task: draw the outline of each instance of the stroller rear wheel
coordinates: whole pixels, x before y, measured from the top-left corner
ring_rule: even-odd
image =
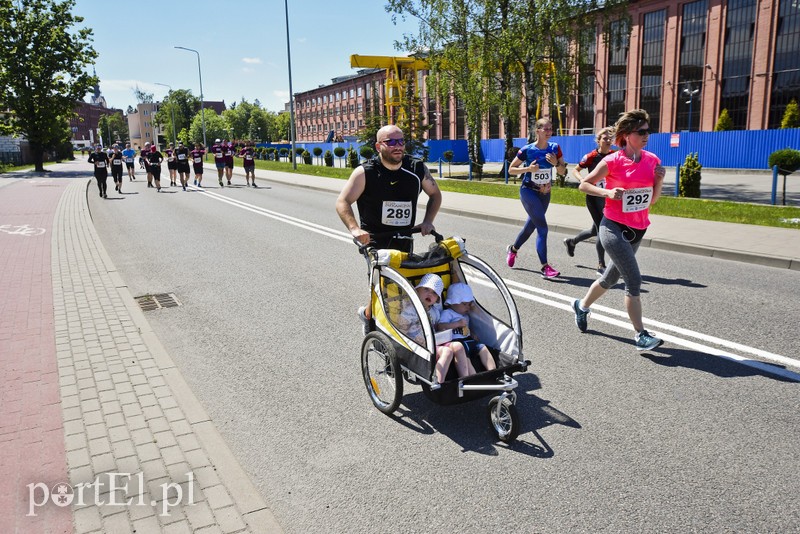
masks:
[[[511,443],[516,439],[520,431],[518,411],[510,398],[495,397],[488,404],[489,421],[493,431],[498,439],[506,443]]]
[[[380,332],[371,332],[366,336],[362,345],[361,358],[362,372],[366,388],[375,407],[385,414],[390,414],[396,410],[400,403],[403,393],[403,382],[401,370],[397,359],[394,346],[387,336]]]

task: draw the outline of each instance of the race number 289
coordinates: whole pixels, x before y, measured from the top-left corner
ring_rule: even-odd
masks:
[[[411,202],[405,201],[387,201],[383,203],[382,216],[382,224],[389,226],[407,226],[411,224],[412,212],[412,207]]]

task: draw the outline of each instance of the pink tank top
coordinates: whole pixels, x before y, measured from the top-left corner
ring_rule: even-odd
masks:
[[[623,198],[619,200],[610,199],[606,198],[604,213],[605,217],[609,219],[636,229],[646,229],[649,225],[649,208],[653,197],[655,178],[655,169],[660,163],[660,159],[652,153],[642,150],[640,161],[634,163],[625,155],[624,150],[620,150],[603,158],[609,171],[605,179],[605,189],[624,188]]]

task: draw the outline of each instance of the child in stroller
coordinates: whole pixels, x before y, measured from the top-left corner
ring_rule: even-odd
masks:
[[[469,328],[469,316],[474,300],[473,292],[467,284],[459,282],[451,284],[448,290],[445,309],[441,314],[438,322],[435,322],[435,329],[439,331],[452,330],[452,341],[444,344],[445,347],[454,344],[462,344],[468,357],[466,375],[459,373],[460,376],[476,374],[474,363],[480,363],[484,370],[494,370],[496,366],[494,359],[485,344],[480,343],[476,338],[476,334],[472,333]]]

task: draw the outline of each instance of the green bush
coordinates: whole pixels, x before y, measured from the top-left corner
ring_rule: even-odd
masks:
[[[721,112],[715,127],[713,131],[724,131],[733,130],[733,122],[729,114],[727,109],[723,109]]]
[[[318,158],[322,155],[322,149],[319,147],[314,147],[313,150],[313,155]]]
[[[452,176],[451,175],[451,163],[453,159],[454,155],[453,151],[449,150],[443,152],[442,156],[444,160],[448,162],[448,177]]]
[[[313,164],[312,157],[310,153],[306,150],[303,150],[301,154],[304,163],[308,165],[309,165]]]
[[[302,155],[305,150],[305,149],[301,147],[302,148],[295,148],[295,154],[298,156],[302,156]]]
[[[680,169],[680,177],[679,192],[681,197],[700,198],[701,194],[700,189],[702,165],[699,162],[697,153],[688,154],[684,163]]]
[[[334,163],[334,160],[333,155],[330,150],[326,150],[323,157],[325,165],[328,167],[333,167]]]
[[[366,145],[365,145],[361,147],[359,152],[362,158],[369,160],[370,159],[374,156],[375,152],[370,146]]]
[[[348,167],[349,167],[354,169],[360,165],[360,160],[357,152],[352,147],[348,149],[347,163]]]
[[[346,154],[346,150],[342,147],[335,147],[333,152],[334,154],[337,158],[341,158]]]
[[[796,128],[800,127],[800,111],[798,108],[798,104],[797,100],[793,98],[787,106],[784,112],[781,123],[781,129]]]
[[[771,168],[777,165],[779,174],[781,174],[785,176],[791,174],[800,168],[800,151],[790,148],[786,148],[775,151],[770,154],[768,161],[769,167]]]
[[[786,182],[787,176],[800,168],[800,151],[789,148],[778,150],[770,154],[768,162],[770,168],[777,166],[779,174],[783,175],[783,187],[782,204],[786,205]]]
[[[287,157],[289,153],[289,151],[288,149],[284,147],[279,149],[279,156],[282,158]]]

